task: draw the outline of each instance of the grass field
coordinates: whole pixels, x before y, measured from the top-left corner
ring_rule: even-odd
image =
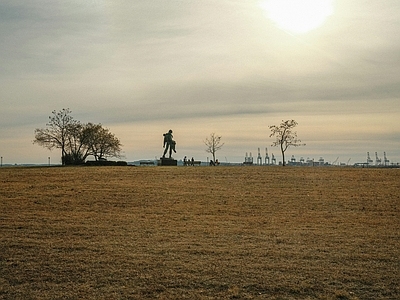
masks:
[[[81,167],[4,168],[0,169],[0,299],[400,299],[400,169],[376,169],[292,167]]]

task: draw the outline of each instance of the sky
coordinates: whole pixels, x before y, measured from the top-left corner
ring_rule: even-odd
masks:
[[[35,0],[1,0],[0,5],[0,154],[4,164],[47,163],[49,156],[52,163],[60,163],[60,150],[50,151],[33,143],[35,128],[44,128],[52,111],[69,107],[74,118],[82,122],[101,123],[120,139],[125,161],[159,158],[162,154],[163,133],[172,128],[177,151],[174,157],[179,160],[186,156],[205,161],[209,158],[204,141],[212,132],[220,136],[225,144],[216,154],[222,162],[243,162],[247,153],[257,159],[258,147],[264,160],[266,150],[280,161],[281,155],[278,147],[272,147],[269,127],[290,119],[298,121],[297,135],[306,146],[289,148],[285,157],[318,159],[322,157],[328,162],[366,162],[367,152],[375,159],[375,151],[382,160],[385,151],[390,162],[400,162],[400,2],[396,0],[333,0],[331,12],[319,27],[300,33],[282,26],[266,8],[266,1],[250,0]],[[303,13],[318,14],[311,4]],[[293,11],[289,2],[282,13]]]

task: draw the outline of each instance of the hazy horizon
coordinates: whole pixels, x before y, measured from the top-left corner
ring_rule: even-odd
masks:
[[[286,160],[293,156],[318,160],[321,156],[328,162],[335,161],[352,164],[366,161],[367,151],[375,162],[375,151],[382,160],[384,151],[391,162],[400,162],[400,36],[400,2],[393,0],[374,1],[370,0],[332,1],[332,10],[318,27],[302,33],[292,32],[274,21],[265,9],[266,1],[248,0],[192,1],[115,1],[97,0],[39,1],[5,0],[0,3],[0,36],[2,43],[0,50],[0,90],[2,114],[0,121],[0,153],[4,164],[46,164],[49,156],[54,164],[60,160],[60,152],[48,150],[32,143],[35,128],[44,128],[53,110],[71,109],[73,117],[82,122],[101,123],[120,139],[125,160],[153,159],[162,155],[162,134],[172,128],[177,145],[176,160],[186,156],[205,161],[210,157],[203,142],[214,131],[226,143],[217,154],[220,161],[243,162],[247,151],[256,160],[258,147],[264,159],[266,149],[280,161],[280,150],[271,146],[269,125],[277,125],[283,120],[293,119],[298,122],[297,135],[307,146],[288,149]]]

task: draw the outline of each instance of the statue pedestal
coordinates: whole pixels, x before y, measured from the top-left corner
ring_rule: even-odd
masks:
[[[160,162],[159,165],[162,166],[177,166],[177,160],[176,160],[172,158],[160,158]]]

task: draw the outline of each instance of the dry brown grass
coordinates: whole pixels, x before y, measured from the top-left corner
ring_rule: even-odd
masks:
[[[0,168],[0,299],[327,299],[399,299],[400,257],[399,243],[400,221],[400,169],[241,167],[62,167],[56,168]]]

